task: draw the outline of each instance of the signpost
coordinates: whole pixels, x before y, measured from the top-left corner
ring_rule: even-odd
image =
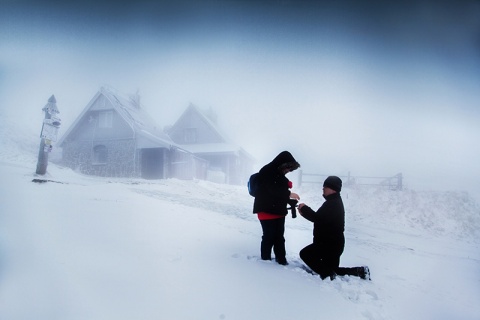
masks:
[[[48,162],[48,154],[53,150],[52,141],[56,141],[59,128],[61,124],[61,120],[57,116],[59,111],[56,105],[56,100],[53,94],[49,99],[47,103],[42,110],[45,112],[45,118],[44,118],[41,132],[40,137],[41,139],[39,151],[38,158],[36,173],[42,175],[46,173]]]

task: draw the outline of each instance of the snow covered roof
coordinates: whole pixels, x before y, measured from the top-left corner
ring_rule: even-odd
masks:
[[[197,114],[208,126],[213,133],[219,137],[222,142],[197,143],[193,144],[181,144],[182,147],[190,152],[197,154],[220,153],[230,153],[241,154],[252,160],[255,158],[248,153],[242,148],[231,140],[225,133],[221,131],[211,117],[207,116],[207,114],[201,110],[196,106],[194,104],[190,104],[189,106],[177,121],[170,129],[170,134],[181,122],[183,117],[186,117],[188,113],[193,112]]]
[[[131,125],[137,134],[143,135],[152,139],[172,145],[176,144],[162,131],[157,129],[157,126],[152,119],[140,105],[138,100],[133,100],[133,98],[128,100],[124,98],[118,93],[114,93],[112,89],[107,89],[102,87],[100,91],[112,104],[125,121]]]
[[[85,115],[94,105],[100,96],[104,96],[110,103],[113,108],[126,122],[136,134],[139,143],[139,147],[156,147],[159,145],[178,146],[163,131],[158,130],[157,126],[150,116],[141,107],[138,99],[133,98],[127,99],[123,97],[113,89],[102,87],[87,105],[71,126],[69,128],[59,141],[60,146]]]

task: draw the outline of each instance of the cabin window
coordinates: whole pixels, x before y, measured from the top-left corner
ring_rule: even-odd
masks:
[[[108,156],[108,152],[107,148],[103,145],[98,145],[93,148],[93,164],[106,164],[107,162]]]
[[[112,128],[113,118],[113,112],[111,111],[103,111],[99,113],[99,128]]]
[[[188,128],[184,129],[184,142],[187,143],[196,143],[197,141],[197,129],[195,128]]]

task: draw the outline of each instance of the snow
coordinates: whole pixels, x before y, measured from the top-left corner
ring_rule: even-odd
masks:
[[[465,193],[443,192],[392,191],[375,189],[345,189],[342,193],[346,209],[346,247],[340,263],[344,266],[369,265],[373,281],[347,277],[324,281],[301,270],[298,252],[312,241],[312,225],[304,219],[287,217],[285,232],[288,266],[258,260],[261,228],[255,215],[251,214],[252,200],[244,186],[232,186],[203,181],[115,179],[84,176],[50,162],[46,176],[39,177],[34,174],[39,140],[37,133],[16,132],[5,120],[0,128],[3,139],[0,145],[0,202],[0,319],[60,319],[64,320],[95,319],[392,319],[480,319],[480,212],[478,204]],[[304,186],[293,190],[311,207],[319,207],[323,201],[319,187]],[[45,183],[32,183],[35,178],[53,180]]]

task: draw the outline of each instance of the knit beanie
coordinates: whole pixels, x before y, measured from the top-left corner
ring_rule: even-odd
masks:
[[[339,177],[335,176],[328,176],[324,182],[323,186],[331,189],[337,191],[335,192],[340,192],[342,187],[342,181]]]

